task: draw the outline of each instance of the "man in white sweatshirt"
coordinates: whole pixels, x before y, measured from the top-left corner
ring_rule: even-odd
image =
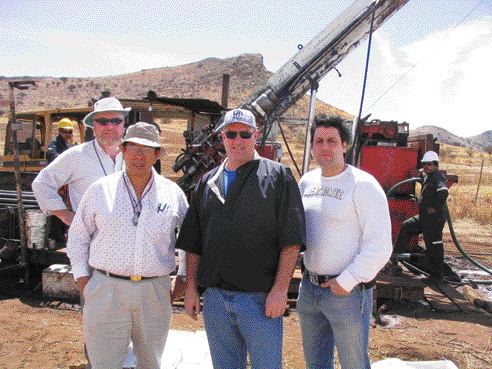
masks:
[[[300,318],[306,368],[333,368],[334,350],[336,346],[342,369],[370,369],[368,350],[369,323],[372,306],[372,288],[375,284],[375,277],[388,260],[392,251],[390,214],[386,197],[381,187],[373,176],[345,163],[344,156],[351,136],[339,117],[318,117],[313,128],[313,140],[312,153],[320,167],[304,175],[299,184],[306,216],[307,239],[304,257],[305,272],[300,289],[297,307]]]

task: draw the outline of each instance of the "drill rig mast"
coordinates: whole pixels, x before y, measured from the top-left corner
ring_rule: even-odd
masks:
[[[262,88],[252,95],[238,107],[251,110],[257,117],[265,134],[279,117],[340,62],[368,36],[373,18],[373,30],[377,29],[386,20],[408,2],[408,0],[357,0],[352,4],[306,45],[302,48],[274,74],[270,78]],[[220,120],[197,137],[180,156],[172,169],[176,172],[182,169],[184,173],[177,183],[186,191],[192,189],[204,173],[220,163],[224,153],[220,138],[215,128],[220,125]]]

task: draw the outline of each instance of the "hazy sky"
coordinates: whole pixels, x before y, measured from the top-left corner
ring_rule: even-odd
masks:
[[[178,65],[212,57],[230,57],[245,53],[262,53],[267,68],[274,72],[296,53],[298,44],[306,44],[352,1],[345,0],[251,1],[214,0],[146,1],[72,1],[0,0],[0,43],[1,47],[0,76],[19,76],[91,77],[127,73],[143,69]],[[492,129],[492,115],[487,108],[491,104],[492,74],[492,0],[412,0],[375,32],[363,112],[379,119],[407,121],[412,128],[428,124],[439,126],[461,136],[472,136]],[[342,77],[331,71],[321,83],[318,98],[356,115],[359,109],[367,41],[338,65]]]

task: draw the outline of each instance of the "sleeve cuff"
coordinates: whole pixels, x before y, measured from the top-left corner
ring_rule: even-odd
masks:
[[[89,267],[87,264],[83,266],[76,266],[72,265],[72,271],[74,279],[77,280],[78,278],[91,275],[89,268]]]
[[[186,252],[182,250],[178,250],[178,268],[177,275],[180,276],[186,277]]]
[[[345,290],[349,292],[358,284],[360,283],[348,270],[344,270],[336,279],[339,285]]]
[[[45,214],[46,215],[51,215],[52,210],[53,211],[60,210],[65,210],[68,208],[67,207],[61,198],[59,199],[46,200],[42,203],[44,204],[39,203],[41,209]]]

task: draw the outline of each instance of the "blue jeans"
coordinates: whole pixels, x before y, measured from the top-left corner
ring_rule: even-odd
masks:
[[[235,292],[216,288],[207,288],[203,295],[203,317],[214,368],[219,369],[237,369],[246,368],[247,362],[247,353],[250,353],[251,368],[262,369],[280,369],[282,365],[282,317],[272,319],[265,316],[265,307],[266,293]]]
[[[323,288],[312,283],[304,277],[301,284],[297,305],[297,309],[300,319],[305,360],[307,369],[334,369],[334,349],[336,345],[340,364],[342,369],[370,369],[368,350],[369,323],[372,306],[372,289],[364,289],[360,285],[355,287],[348,296],[335,296],[329,288]]]

